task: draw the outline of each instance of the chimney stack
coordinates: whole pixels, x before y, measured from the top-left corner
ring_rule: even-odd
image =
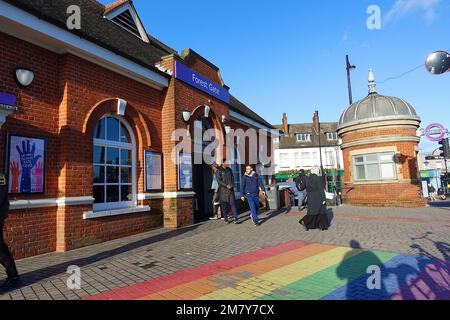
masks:
[[[289,134],[289,130],[288,119],[286,113],[283,113],[282,126],[283,131],[285,135],[288,135]]]
[[[320,128],[319,123],[319,113],[317,110],[314,114],[313,121],[313,126],[316,134],[319,135],[320,131],[319,133]]]

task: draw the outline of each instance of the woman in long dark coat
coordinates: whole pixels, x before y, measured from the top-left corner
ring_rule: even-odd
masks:
[[[327,230],[329,224],[328,220],[326,204],[326,198],[324,189],[323,180],[321,176],[319,176],[320,171],[318,167],[314,167],[311,172],[307,180],[307,214],[304,218],[300,220],[300,224],[302,224],[307,231],[310,229],[316,229]]]

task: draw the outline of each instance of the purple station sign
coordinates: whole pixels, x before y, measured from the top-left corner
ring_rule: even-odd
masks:
[[[228,90],[217,84],[200,75],[196,72],[188,68],[181,63],[175,61],[175,78],[181,80],[189,85],[198,89],[224,102],[229,103],[230,101],[230,95]]]
[[[428,125],[424,132],[426,137],[431,141],[436,142],[440,141],[445,137],[448,132],[448,128],[447,130],[442,124],[436,123],[435,123]]]
[[[0,106],[7,109],[15,109],[16,100],[16,96],[12,94],[2,93],[0,91]]]

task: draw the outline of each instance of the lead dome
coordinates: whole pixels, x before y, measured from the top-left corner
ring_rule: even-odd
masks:
[[[412,105],[400,98],[381,95],[377,93],[375,79],[371,69],[369,72],[369,95],[365,98],[351,105],[344,111],[339,120],[338,129],[342,129],[346,127],[371,122],[390,120],[416,120],[420,121],[420,118],[416,112]]]

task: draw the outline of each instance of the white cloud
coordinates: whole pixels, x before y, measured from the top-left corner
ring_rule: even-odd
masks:
[[[423,18],[429,23],[432,23],[436,19],[437,15],[436,9],[437,5],[442,1],[440,0],[396,0],[393,6],[385,16],[384,19],[384,24],[387,24],[398,18],[401,18],[409,14],[417,12],[421,12],[423,14]]]

